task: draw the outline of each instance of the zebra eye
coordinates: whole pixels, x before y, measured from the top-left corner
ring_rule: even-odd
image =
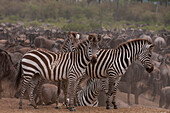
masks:
[[[148,54],[149,57],[151,57],[151,54]]]

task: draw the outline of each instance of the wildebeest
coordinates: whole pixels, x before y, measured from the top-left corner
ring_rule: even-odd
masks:
[[[57,98],[59,98],[59,102],[62,102],[64,101],[63,90],[61,90],[61,94],[63,94],[59,96],[61,97],[57,97],[58,89],[58,87],[56,85],[48,83],[44,84],[43,84],[41,89],[42,91],[41,90],[42,94],[41,92],[42,96],[42,101],[43,101],[45,105],[49,105],[57,102],[58,104],[58,102],[57,100],[56,102]]]
[[[162,87],[162,83],[163,81],[161,79],[160,72],[159,68],[155,66],[154,70],[152,71],[154,72],[151,72],[149,81],[148,85],[149,83],[149,87],[150,89],[148,90],[152,91],[151,94],[152,98],[150,100],[154,101],[156,98],[156,96],[160,94],[160,91]]]
[[[140,38],[141,38],[149,40],[151,42],[152,42],[152,38],[149,36],[144,34],[139,37]]]
[[[14,76],[16,72],[15,68],[14,68],[12,60],[10,55],[5,51],[1,49],[0,50],[0,97],[1,99],[2,85],[1,83],[4,78],[6,78],[10,80],[13,80],[15,76]]]
[[[159,68],[161,71],[160,72],[161,78],[163,82],[163,87],[165,87],[169,85],[170,85],[170,67],[167,63],[166,61],[166,57],[164,57],[159,67]],[[166,55],[165,54],[165,56],[166,56]]]
[[[154,41],[154,44],[157,46],[153,49],[157,52],[158,52],[162,50],[162,49],[166,47],[167,44],[166,43],[165,39],[161,37],[157,37]]]
[[[38,36],[40,37],[36,37],[34,41],[35,47],[40,48],[44,48],[50,50],[54,52],[58,52],[60,49],[60,45],[56,44],[55,41],[50,40],[42,36]]]
[[[161,107],[165,105],[165,107],[167,110],[170,104],[170,86],[167,87],[163,88],[162,87],[160,94],[159,107]]]
[[[138,100],[139,95],[147,91],[149,87],[148,84],[148,78],[149,78],[148,74],[144,69],[143,67],[136,63],[137,64],[134,64],[131,66],[130,67],[125,74],[126,75],[122,77],[119,87],[118,87],[121,92],[123,92],[127,93],[127,101],[130,106],[130,95],[131,93],[135,95],[135,104],[138,104],[139,103]]]

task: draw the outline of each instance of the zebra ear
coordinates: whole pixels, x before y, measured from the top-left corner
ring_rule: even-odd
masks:
[[[68,34],[69,37],[74,36],[72,37],[76,38],[76,33],[74,32],[69,31]]]
[[[80,33],[77,33],[76,35],[76,39],[80,39]]]
[[[91,43],[93,40],[93,35],[89,35],[88,39]]]
[[[152,44],[150,44],[146,46],[148,49],[154,49],[152,48],[156,45]]]
[[[67,37],[70,37],[71,36],[71,32],[70,30],[67,34]]]
[[[76,38],[76,33],[72,32],[73,37]]]

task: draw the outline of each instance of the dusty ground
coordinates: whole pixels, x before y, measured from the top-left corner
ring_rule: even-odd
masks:
[[[118,110],[113,109],[109,110],[106,110],[105,107],[98,107],[94,108],[90,107],[77,107],[76,109],[76,113],[170,113],[170,107],[169,110],[165,109],[158,108],[159,98],[159,97],[153,102],[148,100],[150,98],[144,95],[141,95],[139,99],[139,104],[141,105],[135,105],[134,102],[134,95],[130,95],[131,99],[130,98],[132,106],[130,107],[126,104],[127,102],[127,94],[123,93],[118,91],[117,95],[117,99],[120,101],[117,101],[119,108]],[[3,97],[4,98],[0,99],[0,113],[72,113],[68,110],[64,108],[66,107],[60,105],[60,109],[55,109],[55,104],[48,106],[39,106],[39,109],[35,109],[31,106],[28,106],[28,100],[23,100],[23,109],[18,109],[18,107],[19,99],[11,98],[8,97],[13,97],[14,91],[10,87],[6,86],[4,86]],[[4,82],[3,85],[5,84]]]
[[[32,107],[27,105],[28,103],[28,101],[26,100],[24,100],[23,109],[18,109],[18,104],[19,100],[18,99],[10,98],[4,98],[0,100],[0,113],[70,113],[70,111],[69,111],[62,106],[60,106],[60,109],[55,109],[55,104],[48,106],[39,106],[39,109],[35,109]],[[98,107],[94,108],[90,107],[77,107],[76,110],[77,110],[76,113],[170,113],[170,110],[163,109],[150,107],[133,106],[132,107],[120,108],[117,110],[112,109],[110,110],[106,110],[105,107]]]

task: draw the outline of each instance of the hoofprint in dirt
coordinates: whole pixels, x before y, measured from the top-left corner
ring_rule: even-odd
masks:
[[[55,109],[55,104],[48,106],[39,106],[39,109],[34,109],[33,107],[29,106],[28,105],[28,101],[26,100],[23,101],[23,109],[18,109],[18,104],[19,100],[18,99],[10,98],[4,98],[0,100],[0,113],[70,113],[70,111],[65,108],[65,107],[61,105],[59,109]],[[131,106],[133,107],[120,108],[116,110],[114,109],[112,109],[108,110],[104,108],[106,107],[76,107],[77,110],[76,113],[170,113],[170,110],[158,108],[136,106]]]

